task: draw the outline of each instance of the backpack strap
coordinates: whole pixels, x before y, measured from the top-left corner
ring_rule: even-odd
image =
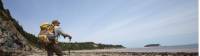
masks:
[[[49,29],[47,29],[49,33],[51,33],[55,34],[55,30],[54,32],[55,29],[53,24],[52,24],[47,28]]]

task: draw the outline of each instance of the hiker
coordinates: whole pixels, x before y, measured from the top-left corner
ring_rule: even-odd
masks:
[[[41,40],[42,47],[44,47],[46,49],[48,56],[53,56],[53,53],[56,53],[56,55],[61,56],[63,56],[63,53],[59,45],[58,44],[58,38],[61,34],[64,38],[68,37],[69,39],[73,38],[71,36],[63,32],[61,28],[58,26],[60,26],[60,22],[58,20],[54,20],[53,19],[52,24],[42,24],[44,25],[40,26],[41,30],[39,34],[40,39],[39,37],[40,41]]]

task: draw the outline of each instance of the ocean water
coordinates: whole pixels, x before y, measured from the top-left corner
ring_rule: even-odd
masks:
[[[190,44],[188,45],[184,45],[170,46],[166,46],[154,47],[150,47],[136,48],[130,48],[116,49],[103,49],[89,50],[85,50],[71,51],[74,52],[188,52],[189,53],[194,52],[198,52],[198,44]]]

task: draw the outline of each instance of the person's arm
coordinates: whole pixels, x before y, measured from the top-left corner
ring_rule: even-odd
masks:
[[[64,35],[64,39],[66,37],[69,37],[69,39],[73,38],[68,34],[63,31],[60,27],[56,27],[55,30],[59,36],[60,33],[63,37]]]

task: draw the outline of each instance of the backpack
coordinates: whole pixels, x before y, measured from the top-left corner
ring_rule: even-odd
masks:
[[[42,43],[48,43],[49,41],[48,36],[47,38],[47,34],[53,34],[54,30],[54,25],[46,23],[47,24],[44,24],[40,25],[40,32],[38,36],[39,38],[39,42]]]

